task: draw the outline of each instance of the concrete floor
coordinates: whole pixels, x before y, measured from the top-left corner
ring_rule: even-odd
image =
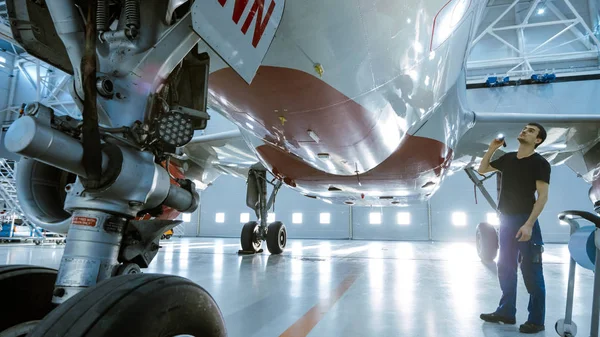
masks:
[[[470,243],[289,240],[286,252],[281,256],[271,256],[267,253],[250,256],[238,256],[239,239],[174,238],[162,242],[164,248],[145,272],[175,274],[192,279],[210,292],[222,309],[230,337],[313,336],[468,336],[521,336],[517,326],[526,320],[528,295],[519,274],[517,325],[504,325],[485,323],[479,319],[479,313],[495,311],[500,294],[494,266],[487,266],[479,261],[474,245]],[[554,323],[564,316],[568,275],[569,257],[566,245],[547,244],[544,256],[544,270],[547,292],[546,331],[534,336],[555,336]],[[0,264],[33,264],[58,268],[62,254],[63,245],[0,244]],[[575,287],[574,322],[578,324],[578,336],[589,336],[593,278],[593,271],[577,268]]]

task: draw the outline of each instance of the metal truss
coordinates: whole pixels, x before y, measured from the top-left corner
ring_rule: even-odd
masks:
[[[68,91],[67,86],[71,78],[71,76],[54,67],[49,65],[44,62],[37,59],[26,53],[19,52],[19,48],[15,47],[16,43],[13,39],[8,18],[7,9],[5,1],[0,1],[0,39],[4,40],[10,44],[12,50],[4,51],[14,57],[14,61],[12,65],[12,76],[7,103],[6,107],[0,107],[0,116],[4,116],[7,114],[19,114],[22,104],[34,101],[38,101],[47,106],[52,107],[57,115],[68,115],[77,119],[81,119],[81,113],[72,99]],[[28,97],[27,101],[19,102],[15,101],[16,93],[17,79],[27,81],[35,93],[35,96]],[[4,118],[5,122],[16,119],[16,116],[7,116]]]
[[[500,56],[488,52],[489,58],[467,61],[468,78],[481,77],[486,71],[490,71],[499,76],[503,75],[508,76],[526,78],[537,72],[546,70],[548,64],[553,65],[553,72],[557,73],[566,72],[573,72],[573,67],[560,64],[587,61],[587,68],[578,69],[599,73],[598,65],[600,42],[597,36],[598,32],[598,22],[594,15],[590,15],[592,27],[587,23],[574,6],[571,0],[515,0],[505,4],[500,4],[495,0],[490,0],[487,6],[485,16],[489,15],[491,9],[497,10],[502,7],[507,7],[494,21],[481,31],[472,44],[473,49],[484,38],[492,38],[509,49],[512,55]],[[545,27],[554,35],[544,40],[534,41],[528,33],[531,29]],[[507,32],[512,30],[516,35],[516,45],[499,35]],[[597,12],[598,7],[594,0],[589,0],[589,10],[591,14]],[[558,38],[569,34],[573,37],[562,43],[552,43]],[[502,26],[498,24],[511,19],[510,14],[514,16],[514,24]],[[534,14],[537,22],[531,23]],[[563,3],[565,10],[558,9]],[[548,20],[540,21],[541,16]],[[531,42],[535,42],[535,46],[531,46]]]

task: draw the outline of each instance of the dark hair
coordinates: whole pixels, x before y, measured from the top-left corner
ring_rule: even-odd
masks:
[[[529,125],[537,127],[539,130],[537,137],[541,139],[541,141],[540,143],[535,145],[535,149],[536,148],[544,142],[547,136],[546,130],[545,130],[543,126],[537,123],[534,122],[526,124]]]

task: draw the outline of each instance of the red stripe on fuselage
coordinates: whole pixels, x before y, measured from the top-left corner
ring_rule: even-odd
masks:
[[[331,184],[343,191],[353,190],[385,192],[393,195],[400,192],[413,192],[417,194],[421,193],[420,187],[431,181],[436,181],[443,169],[449,162],[453,152],[449,149],[446,159],[440,156],[446,149],[445,145],[439,141],[428,138],[408,135],[402,145],[387,159],[375,168],[359,176],[343,176],[330,174],[319,170],[307,164],[300,159],[271,145],[258,146],[257,150],[262,159],[273,167],[273,171],[277,174],[298,186],[316,193],[327,192]],[[358,187],[358,181],[362,183]]]
[[[378,127],[383,121],[398,118],[392,109],[371,112],[319,78],[298,70],[280,67],[261,66],[251,85],[246,84],[232,69],[226,68],[210,74],[209,83],[211,104],[244,127],[251,124],[254,134],[272,143],[257,147],[260,156],[282,176],[302,187],[317,192],[327,191],[329,184],[340,188],[349,187],[362,190],[395,191],[413,191],[418,194],[420,186],[437,178],[451,157],[452,151],[441,142],[428,138],[405,135],[401,145],[382,156],[377,157],[378,151],[386,146],[384,136]],[[325,152],[331,154],[331,160],[346,159],[352,167],[350,174],[354,172],[354,161],[361,161],[366,156],[377,158],[377,165],[360,175],[361,187],[357,187],[357,176],[330,174],[316,168],[315,165],[324,165],[320,159],[314,159],[315,166],[308,163],[312,159],[303,151],[306,147],[314,154]],[[320,139],[319,143],[313,142],[306,130],[313,130]]]

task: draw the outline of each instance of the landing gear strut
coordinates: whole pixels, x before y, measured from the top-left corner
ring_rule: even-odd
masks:
[[[267,225],[267,219],[268,211],[273,205],[277,194],[282,185],[282,181],[278,180],[274,183],[267,180],[265,168],[254,166],[249,170],[248,177],[247,196],[246,200],[247,206],[254,210],[260,223],[256,221],[251,221],[243,225],[241,236],[241,244],[242,248],[241,253],[252,253],[261,252],[262,242],[266,240],[268,249],[271,254],[280,254],[284,251],[287,241],[287,233],[285,225],[278,220]],[[268,201],[266,200],[267,190],[267,182],[274,186]]]
[[[478,255],[482,262],[488,263],[492,262],[496,258],[499,246],[498,229],[491,224],[483,222],[476,227],[476,246]],[[497,210],[497,205],[485,187],[483,182],[496,174],[496,173],[479,180],[477,172],[472,168],[468,168],[464,170],[475,185],[481,192],[486,200],[494,210]],[[498,187],[502,176],[498,175]]]
[[[41,4],[10,0],[7,4],[13,31],[17,37],[27,36],[31,27],[55,28],[46,35],[60,38],[62,44],[55,43],[57,58],[63,57],[63,67],[72,73],[71,93],[75,102],[83,112],[83,122],[55,114],[54,110],[38,102],[26,106],[20,118],[13,123],[6,134],[4,144],[7,150],[22,156],[17,173],[18,198],[28,217],[39,227],[68,236],[59,269],[55,270],[26,266],[0,266],[0,289],[24,298],[9,302],[22,308],[0,318],[0,335],[26,336],[165,336],[184,335],[226,337],[223,317],[213,298],[201,287],[181,277],[140,273],[158,255],[160,237],[182,221],[173,220],[179,213],[191,213],[198,207],[199,196],[194,183],[184,175],[185,158],[180,151],[193,137],[194,131],[204,129],[210,117],[206,112],[209,65],[208,54],[199,54],[196,47],[201,38],[192,30],[191,4],[168,4],[177,13],[165,23],[165,11],[155,6],[140,6],[140,0],[126,0],[114,3],[107,0],[54,0]],[[36,56],[36,47],[46,44],[28,41],[29,52]],[[171,167],[183,168],[174,175]],[[169,165],[174,157],[178,165]]]

